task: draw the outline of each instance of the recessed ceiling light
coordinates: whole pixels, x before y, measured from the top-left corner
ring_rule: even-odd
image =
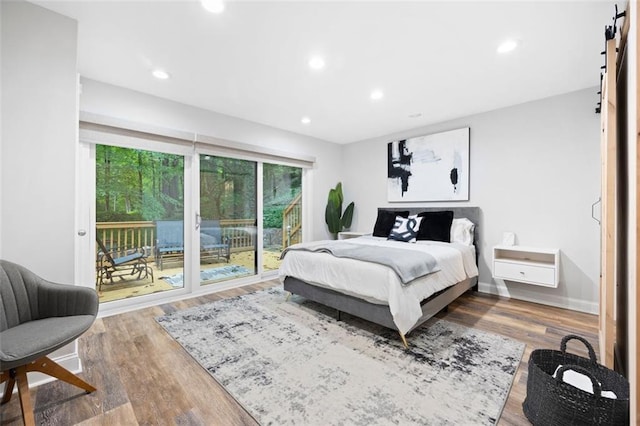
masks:
[[[310,124],[311,120],[310,117],[306,116],[305,116],[301,118],[301,123],[304,124]]]
[[[315,56],[310,59],[308,63],[310,68],[317,70],[324,68],[325,64],[325,62],[323,58],[319,56]]]
[[[413,113],[408,115],[409,118],[418,118],[422,116],[422,113]]]
[[[161,69],[157,69],[152,72],[152,75],[158,79],[165,80],[169,78],[171,76],[167,72]]]
[[[201,0],[201,5],[202,3],[203,8],[212,13],[216,13],[217,14],[223,12],[225,8],[225,4],[224,4],[223,0]]]
[[[370,98],[373,100],[378,100],[382,98],[383,98],[384,95],[382,91],[380,90],[375,90],[371,92]]]
[[[505,41],[498,46],[497,51],[499,53],[507,53],[512,51],[518,46],[518,42],[515,40],[511,39]]]

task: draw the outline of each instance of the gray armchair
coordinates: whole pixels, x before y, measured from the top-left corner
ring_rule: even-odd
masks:
[[[94,289],[48,282],[21,266],[4,260],[0,260],[0,384],[6,382],[1,404],[7,403],[11,398],[14,386],[17,382],[24,423],[32,426],[35,422],[27,381],[27,372],[38,371],[79,387],[89,393],[97,390],[63,367],[51,360],[47,355],[76,339],[92,326],[98,311],[98,296]]]

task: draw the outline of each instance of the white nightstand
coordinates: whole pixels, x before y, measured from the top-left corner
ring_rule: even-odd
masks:
[[[553,248],[549,249],[520,246],[495,246],[493,249],[493,277],[500,279],[556,288],[559,282],[559,256],[560,250]]]
[[[363,232],[348,231],[338,232],[338,240],[342,240],[359,237],[362,236],[367,234]]]

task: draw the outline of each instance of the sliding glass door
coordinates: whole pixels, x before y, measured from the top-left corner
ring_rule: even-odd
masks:
[[[105,136],[106,143],[96,143],[96,135],[86,131],[86,143],[81,144],[87,168],[83,173],[88,202],[78,215],[88,214],[93,244],[85,249],[81,264],[89,280],[94,276],[101,303],[110,302],[108,310],[137,305],[133,299],[158,300],[166,296],[182,297],[189,293],[206,292],[216,284],[223,288],[257,281],[261,277],[275,274],[280,264],[279,256],[285,248],[302,240],[302,167],[264,162],[246,154],[241,158],[217,155],[207,147],[194,153],[193,146],[157,145],[142,138],[131,140]]]
[[[257,163],[252,161],[200,154],[200,207],[198,224],[200,245],[200,284],[206,285],[257,274]]]
[[[95,157],[96,283],[101,302],[106,302],[166,291],[184,287],[183,270],[185,249],[184,238],[184,156],[145,150],[103,145],[95,145]]]
[[[276,164],[264,163],[262,168],[263,190],[263,242],[262,259],[263,271],[273,271],[278,269],[280,265],[280,256],[283,249],[291,245],[302,241],[302,169],[300,168]]]

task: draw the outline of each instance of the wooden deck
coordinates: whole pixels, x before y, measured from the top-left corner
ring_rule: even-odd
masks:
[[[37,424],[125,425],[257,425],[254,419],[174,340],[157,324],[154,318],[173,311],[251,292],[279,284],[275,279],[259,284],[162,305],[100,319],[79,340],[79,349],[84,368],[82,378],[97,387],[97,391],[89,395],[74,387],[60,382],[49,383],[32,390]],[[539,348],[558,348],[562,337],[573,332],[584,337],[598,350],[597,328],[598,324],[597,316],[515,300],[475,293],[468,293],[451,304],[448,311],[437,316],[457,323],[511,337],[526,343],[526,349],[498,425],[529,425],[521,410],[526,393],[528,359],[532,350]],[[15,396],[1,411],[0,425],[22,425],[19,402]],[[570,350],[586,355],[579,346],[570,343]]]
[[[172,267],[164,267],[161,271],[153,261],[149,261],[149,266],[153,271],[154,280],[152,281],[151,276],[137,280],[132,277],[127,277],[125,280],[116,278],[112,284],[105,282],[99,292],[99,299],[101,303],[128,298],[174,290],[175,288],[162,277],[170,277],[184,272],[181,264],[173,262]],[[232,253],[229,262],[209,262],[201,264],[201,269],[215,268],[230,265],[237,265],[242,266],[253,272],[254,268],[254,251],[241,251]],[[279,263],[279,253],[266,251],[263,253],[265,266],[272,270],[278,269]]]
[[[105,280],[99,291],[100,303],[173,290],[174,287],[161,277],[169,277],[183,272],[184,252],[180,251],[163,255],[162,269],[155,260],[157,235],[157,223],[153,221],[135,221],[133,222],[97,222],[96,227],[97,238],[106,248],[101,251],[114,250],[114,247],[144,250],[148,256],[148,265],[153,273],[154,281],[150,276],[137,280],[127,275],[114,279],[112,284]],[[222,251],[215,248],[200,253],[202,265],[201,270],[228,265],[240,265],[254,272],[256,239],[255,219],[223,219],[215,222],[220,226],[220,233],[229,244],[230,257],[229,262],[224,262]],[[301,218],[300,207],[301,197],[297,196],[283,213],[287,219],[283,222],[282,237],[283,247],[299,241],[301,237]],[[275,253],[265,246],[264,256],[265,270],[276,270],[279,266],[279,251]]]

